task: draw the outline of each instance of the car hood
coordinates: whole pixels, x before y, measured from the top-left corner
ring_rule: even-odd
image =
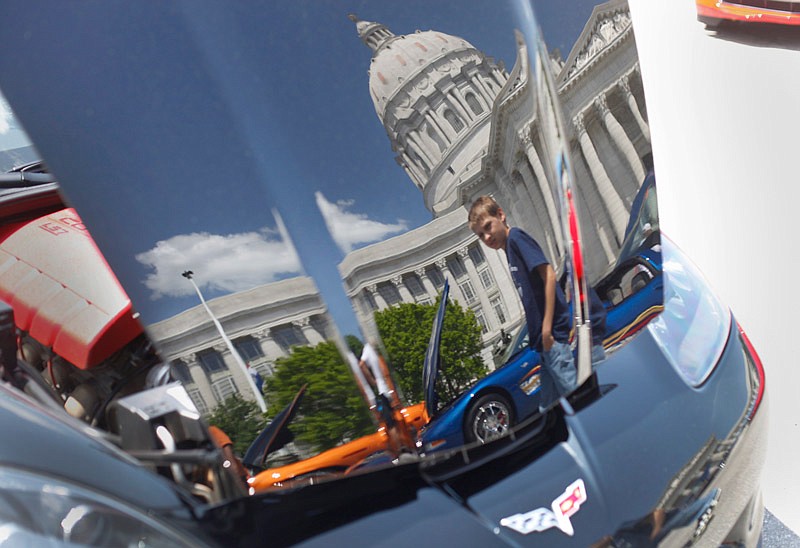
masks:
[[[9,441],[0,447],[0,466],[26,470],[91,488],[144,508],[148,508],[165,516],[173,516],[185,519],[191,516],[187,502],[179,495],[172,484],[142,467],[141,463],[133,459],[113,445],[104,441],[98,432],[62,413],[45,411],[38,404],[4,383],[0,383],[0,429]],[[58,447],[58,456],[52,455],[52,447]],[[41,458],[49,454],[53,458]]]
[[[735,502],[741,478],[757,471],[764,458],[764,413],[751,422],[744,411],[754,394],[740,383],[744,357],[733,343],[722,359],[728,364],[698,392],[690,391],[665,359],[660,356],[648,331],[644,331],[614,355],[615,366],[602,368],[597,378],[535,420],[523,423],[514,435],[483,445],[437,454],[422,460],[378,469],[306,488],[273,492],[244,499],[209,511],[204,524],[212,530],[224,523],[242,532],[241,544],[269,537],[277,544],[333,545],[367,537],[373,545],[394,545],[410,538],[424,538],[425,545],[449,544],[533,546],[620,545],[654,545],[662,541],[683,545],[713,517],[721,521]],[[643,417],[630,414],[630,399],[668,402],[669,404],[653,406]],[[656,441],[665,436],[686,441],[666,448]],[[733,449],[748,453],[721,468]],[[723,396],[734,403],[722,409],[713,402]],[[749,435],[754,443],[736,446]],[[647,356],[648,368],[640,367]]]

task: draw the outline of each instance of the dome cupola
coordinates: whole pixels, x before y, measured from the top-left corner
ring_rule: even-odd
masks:
[[[398,162],[423,194],[426,206],[435,216],[454,208],[460,178],[482,152],[470,143],[479,131],[485,133],[488,129],[493,102],[508,77],[505,71],[463,38],[432,30],[396,35],[381,23],[363,21],[354,15],[350,15],[360,38],[373,52],[369,69],[369,89],[375,110],[389,137]]]

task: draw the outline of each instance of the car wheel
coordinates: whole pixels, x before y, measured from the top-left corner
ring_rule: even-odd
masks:
[[[717,30],[720,26],[723,20],[718,18],[699,16],[698,20],[706,26],[707,30]]]
[[[506,398],[498,394],[487,394],[478,399],[470,408],[467,414],[467,419],[465,423],[465,438],[468,443],[475,442],[486,443],[506,435],[514,423],[513,409]]]

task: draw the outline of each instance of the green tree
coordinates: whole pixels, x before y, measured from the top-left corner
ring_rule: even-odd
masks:
[[[411,403],[424,400],[424,391],[422,375],[425,354],[430,338],[433,321],[439,301],[433,305],[402,303],[375,313],[375,321],[401,391]],[[449,301],[442,330],[441,352],[441,370],[436,390],[444,402],[456,397],[475,379],[483,376],[488,372],[480,357],[481,345],[481,330],[471,309],[464,310],[456,301]]]
[[[357,359],[360,357],[363,351],[364,344],[359,338],[351,334],[347,334],[349,335],[345,335],[345,341],[347,346]]]
[[[335,344],[331,342],[323,342],[314,347],[298,346],[292,348],[290,355],[277,359],[275,373],[266,383],[266,394],[269,405],[267,414],[272,417],[289,404],[303,385],[308,386],[295,418],[289,427],[297,441],[308,444],[317,451],[322,451],[337,445],[346,439],[350,439],[374,432],[375,428],[365,402]]]
[[[217,405],[208,420],[209,424],[216,426],[224,431],[232,440],[234,447],[234,452],[239,455],[243,455],[249,446],[266,424],[265,418],[260,412],[255,402],[244,398],[238,393],[234,393],[223,402]]]

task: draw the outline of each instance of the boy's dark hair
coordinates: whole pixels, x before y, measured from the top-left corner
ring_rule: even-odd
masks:
[[[501,209],[498,203],[490,196],[486,195],[482,195],[475,200],[471,206],[468,215],[468,223],[471,228],[476,224],[486,215],[496,217],[500,209]]]

